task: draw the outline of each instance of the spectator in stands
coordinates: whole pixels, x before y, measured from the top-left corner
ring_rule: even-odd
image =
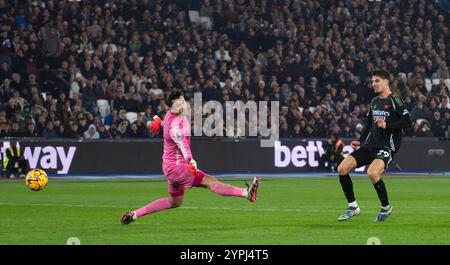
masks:
[[[446,130],[445,135],[446,137],[450,137],[450,110],[446,110],[444,113],[444,121],[446,125]]]
[[[417,131],[416,134],[417,137],[433,137],[433,134],[430,128],[430,127],[429,123],[425,121],[420,125],[419,126]]]
[[[110,139],[112,138],[109,132],[103,124],[100,124],[98,128],[98,131],[100,139]]]
[[[112,139],[118,139],[122,138],[122,133],[117,129],[117,125],[116,123],[112,123],[109,129],[109,134],[111,135]]]
[[[441,114],[440,112],[436,110],[434,113],[433,119],[431,121],[431,131],[432,131],[434,136],[437,137],[445,137],[445,133],[447,129],[447,122],[445,121],[441,118]]]
[[[47,121],[46,126],[41,135],[42,137],[47,138],[57,138],[58,136],[56,130],[54,128],[54,123],[51,121]]]
[[[33,122],[29,122],[31,123],[28,123],[27,127],[23,135],[23,137],[38,137],[40,136],[38,132],[35,127],[34,123]]]
[[[412,111],[411,114],[412,119],[416,120],[417,119],[425,119],[429,120],[432,115],[432,114],[427,107],[423,106],[423,103],[419,101]]]
[[[106,116],[104,120],[104,124],[109,126],[113,124],[114,123],[118,123],[119,120],[118,111],[119,110],[113,109],[111,113]]]
[[[81,134],[79,128],[78,123],[74,121],[70,121],[69,123],[69,127],[68,131],[66,135],[69,138],[75,139],[79,139],[81,138]]]
[[[130,125],[130,129],[125,133],[124,138],[141,138],[143,137],[142,133],[139,129],[136,122],[134,122]]]
[[[92,123],[84,133],[83,135],[85,140],[89,140],[100,139],[100,137],[99,133],[98,133],[95,125],[93,124]]]
[[[54,68],[58,66],[56,65],[59,65],[58,57],[59,59],[60,55],[61,42],[57,32],[56,29],[52,28],[48,30],[48,34],[44,29],[43,34],[42,51],[43,56],[47,59],[51,67]]]

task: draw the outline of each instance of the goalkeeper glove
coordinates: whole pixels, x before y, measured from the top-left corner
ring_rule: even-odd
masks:
[[[162,120],[156,115],[152,118],[155,120],[151,123],[150,128],[150,129],[153,134],[157,134],[160,131],[161,127],[161,122]]]
[[[188,169],[193,176],[197,176],[198,172],[197,165],[196,161],[193,159],[192,158],[189,162]]]
[[[192,158],[189,162],[189,164],[195,168],[196,170],[197,168],[197,162],[193,159]]]

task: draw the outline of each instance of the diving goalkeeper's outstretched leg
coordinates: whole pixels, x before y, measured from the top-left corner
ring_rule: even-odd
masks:
[[[145,206],[132,212],[126,212],[121,216],[121,224],[128,224],[143,216],[168,209],[179,207],[182,203],[184,196],[184,192],[186,188],[199,187],[209,188],[214,193],[224,196],[232,196],[245,198],[252,202],[254,202],[257,198],[257,193],[260,182],[260,177],[255,177],[251,185],[246,184],[248,188],[242,188],[223,183],[215,178],[206,174],[202,171],[189,166],[188,167],[188,172],[185,172],[185,178],[173,178],[168,175],[169,193],[169,197],[156,200]],[[184,185],[182,184],[186,182],[186,180],[190,181]]]
[[[260,181],[260,177],[254,177],[252,185],[248,185],[246,182],[247,188],[241,188],[237,187],[227,184],[221,182],[212,176],[206,175],[203,179],[201,185],[206,187],[215,193],[224,196],[234,196],[246,198],[252,202],[254,202],[257,198],[257,191],[259,187]]]

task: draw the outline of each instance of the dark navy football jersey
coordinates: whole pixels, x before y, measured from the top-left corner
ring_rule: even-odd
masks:
[[[403,100],[399,95],[391,95],[384,99],[377,96],[371,101],[369,110],[367,114],[366,128],[359,140],[362,145],[378,148],[388,148],[393,152],[397,152],[400,147],[403,129],[411,126],[411,120],[409,112],[407,109]],[[386,120],[386,128],[384,129],[377,126],[376,121],[380,119]]]

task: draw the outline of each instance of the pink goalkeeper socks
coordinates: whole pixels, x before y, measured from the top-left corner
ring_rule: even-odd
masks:
[[[243,196],[245,189],[236,187],[222,183],[219,181],[215,181],[210,187],[210,189],[214,192],[223,196],[232,196],[243,197]]]
[[[166,209],[171,208],[171,204],[169,198],[163,198],[155,201],[135,211],[136,218],[138,218],[144,215],[146,215],[155,212],[161,211]]]
[[[171,204],[169,198],[163,198],[155,201],[135,211],[135,219],[145,215],[156,212],[171,208]],[[236,187],[222,183],[219,181],[215,181],[210,187],[211,190],[216,193],[225,196],[229,196],[244,197],[244,193],[247,189]]]

